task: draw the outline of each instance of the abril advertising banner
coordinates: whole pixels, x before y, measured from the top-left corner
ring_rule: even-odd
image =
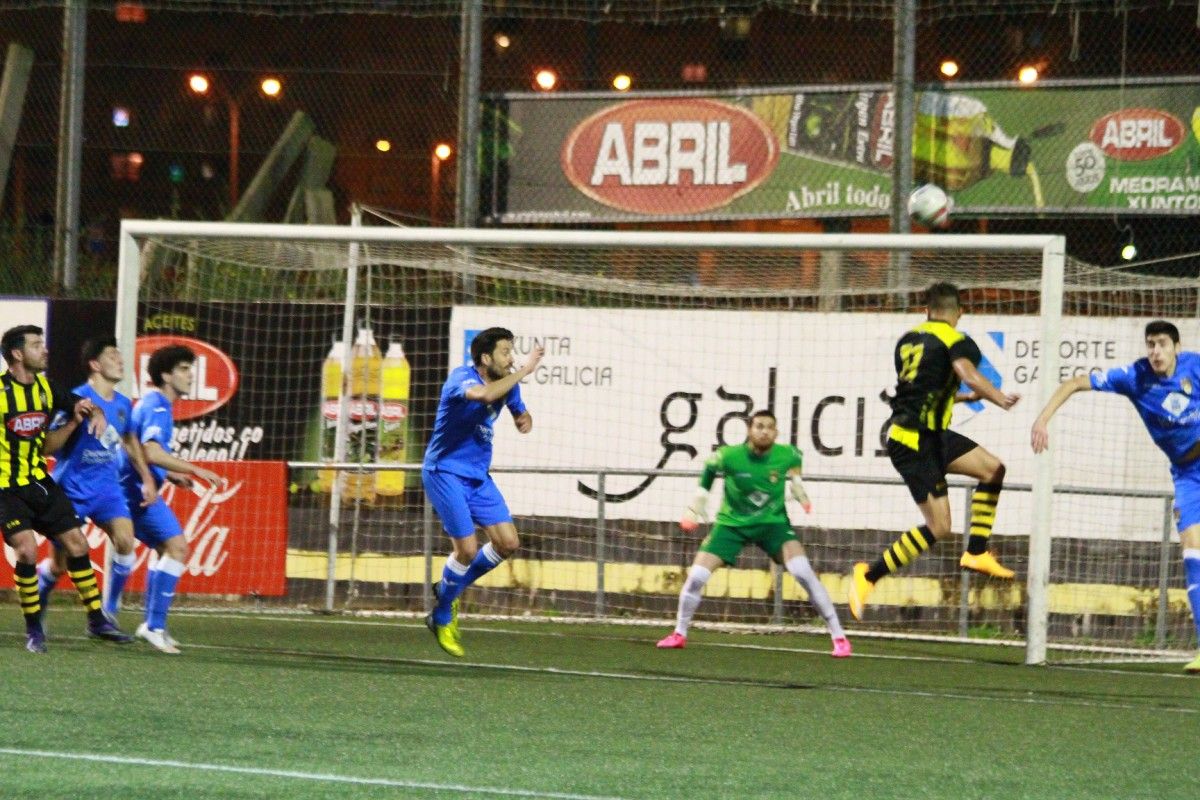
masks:
[[[498,223],[565,223],[644,220],[878,216],[890,214],[895,108],[891,91],[881,85],[856,89],[626,98],[509,95],[489,105],[484,169],[486,216]],[[1035,88],[961,86],[917,93],[913,146],[914,182],[937,184],[952,195],[957,214],[995,214],[1028,212],[1195,214],[1200,212],[1200,81],[1115,86],[1065,83]]]

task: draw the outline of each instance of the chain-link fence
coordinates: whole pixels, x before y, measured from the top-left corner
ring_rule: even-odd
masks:
[[[122,217],[226,219],[250,192],[255,206],[241,218],[299,221],[329,217],[345,223],[352,202],[385,208],[412,224],[447,224],[454,219],[456,154],[440,160],[433,152],[437,143],[455,144],[459,104],[460,2],[175,1],[89,4],[84,66],[79,295],[111,296],[117,225]],[[847,0],[670,2],[579,0],[494,0],[485,4],[481,81],[484,94],[532,90],[538,70],[554,71],[557,91],[611,92],[616,75],[627,75],[633,91],[745,91],[775,87],[891,84],[893,56],[893,2]],[[1022,66],[1036,66],[1042,79],[1097,79],[1121,91],[1139,79],[1200,73],[1200,9],[1194,1],[1032,0],[1004,3],[930,0],[918,4],[916,83],[1013,81]],[[59,158],[64,9],[55,3],[0,3],[0,42],[32,50],[28,87],[0,212],[0,258],[6,265],[0,293],[53,292],[52,254]],[[1135,241],[1142,260],[1200,252],[1200,235],[1191,215],[1142,213],[1128,217],[1114,204],[1111,214],[970,213],[955,216],[955,230],[1065,232],[1072,255],[1094,263],[1117,263],[1122,245]],[[773,229],[788,222],[703,222],[705,228]],[[253,186],[260,169],[282,146],[292,157],[278,158],[267,186]],[[309,133],[330,143],[323,156],[302,150]],[[325,200],[294,191],[307,182],[330,191]],[[1200,139],[1200,114],[1177,135]],[[886,219],[854,221],[854,228],[880,230]],[[1177,273],[1197,267],[1187,258],[1164,267]],[[825,229],[845,229],[851,222],[825,217]],[[277,95],[262,93],[266,77],[280,82]],[[204,94],[188,83],[193,74],[208,79]],[[958,65],[953,80],[940,73],[947,59]]]

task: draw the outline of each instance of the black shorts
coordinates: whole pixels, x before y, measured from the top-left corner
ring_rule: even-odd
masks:
[[[943,450],[947,466],[962,456],[977,448],[978,444],[969,438],[952,430],[944,430],[942,434]]]
[[[889,457],[917,503],[921,503],[930,497],[945,497],[948,493],[946,474],[948,465],[978,446],[974,441],[953,431],[948,430],[940,432],[924,431],[917,432],[914,450],[912,436],[904,436],[900,441],[890,433],[887,443]]]
[[[7,542],[11,535],[24,530],[33,530],[45,536],[52,538],[83,524],[66,494],[51,478],[47,477],[27,485],[0,489],[0,527]]]

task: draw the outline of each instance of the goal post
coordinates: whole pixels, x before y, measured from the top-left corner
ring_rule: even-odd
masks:
[[[407,308],[406,336],[442,337],[423,349],[441,359],[438,363],[413,363],[412,403],[430,403],[450,365],[461,362],[462,339],[486,319],[570,324],[601,341],[607,335],[646,338],[644,349],[608,347],[604,352],[639,359],[632,370],[647,386],[670,368],[700,374],[696,361],[713,358],[712,368],[736,359],[719,340],[674,359],[661,356],[678,343],[663,332],[675,329],[682,338],[713,330],[750,338],[744,344],[777,353],[782,369],[801,368],[808,351],[789,349],[798,331],[846,319],[848,337],[872,337],[871,351],[889,351],[902,330],[898,316],[916,313],[921,291],[934,280],[956,281],[974,301],[969,312],[1036,318],[1036,337],[1048,344],[1062,338],[1066,263],[1064,237],[1047,235],[789,234],[403,228],[124,220],[121,227],[116,332],[126,363],[134,366],[140,314],[189,303],[221,306],[219,323],[230,335],[246,318],[246,304],[262,303],[263,313],[249,339],[288,338],[288,324],[310,333],[315,315],[322,315],[320,339],[340,338],[343,376],[351,372],[349,330],[399,307]],[[621,439],[621,414],[653,405],[630,384],[589,406],[556,404],[539,413],[539,385],[534,383],[525,392],[542,430],[571,442],[572,432],[612,423],[608,452],[597,443],[578,448],[574,462],[557,452],[552,463],[505,460],[521,452],[522,442],[497,441],[497,467],[516,470],[524,464],[532,485],[519,476],[515,514],[537,530],[603,531],[612,524],[614,506],[600,503],[600,526],[576,521],[582,495],[566,508],[537,509],[538,468],[617,476],[639,467],[620,451],[645,446]],[[1027,532],[1023,631],[1027,663],[1043,663],[1047,657],[1055,493],[1055,450],[1029,460],[1030,497],[1007,515],[1007,527]],[[867,522],[847,512],[845,525],[853,544],[819,566],[830,582],[876,547],[877,536],[857,533],[860,528],[901,531],[917,513],[893,486],[881,508],[908,507],[903,514],[879,511]],[[831,496],[876,502],[868,481],[853,488],[851,473],[824,474],[817,417],[810,436],[792,416],[792,429],[822,486],[838,487]],[[626,600],[624,588],[599,592],[609,614],[662,616],[675,598],[664,588],[653,601]],[[1059,347],[1043,346],[1036,360],[1038,397],[1025,397],[1026,415],[1044,405],[1058,384]],[[655,532],[628,534],[599,548],[631,553],[630,563],[658,558],[652,544],[629,545],[631,535],[651,543],[675,518],[647,519]],[[335,529],[318,580],[330,605],[344,552]],[[831,347],[819,366],[825,377],[860,367],[852,349]],[[664,448],[676,409],[698,402],[684,398],[661,407]],[[744,412],[728,412],[715,423],[718,436],[734,436]],[[263,420],[282,413],[290,395],[260,399]],[[249,355],[246,369],[285,370],[305,364],[266,364],[267,356]],[[737,394],[717,383],[717,396],[775,402],[773,382],[768,395]],[[620,571],[598,561],[588,593]],[[877,413],[860,395],[857,449],[864,450],[863,418]],[[553,555],[557,565],[582,546],[572,539]],[[638,473],[648,475],[680,469],[680,460]],[[382,469],[419,462],[419,451]],[[309,464],[298,446],[285,460]],[[730,603],[721,615],[737,620],[740,606]],[[895,628],[900,631],[906,614],[897,600]],[[669,495],[682,492],[689,481],[676,478]],[[382,348],[364,359],[372,364],[386,360]],[[297,418],[283,427],[300,432],[305,423]],[[871,371],[890,371],[890,362],[872,364]],[[826,553],[844,546],[832,535]],[[560,379],[579,379],[586,365]],[[408,498],[420,484],[409,478]],[[699,469],[695,456],[682,467]],[[957,580],[956,569],[938,580]],[[516,333],[537,337],[537,329]]]

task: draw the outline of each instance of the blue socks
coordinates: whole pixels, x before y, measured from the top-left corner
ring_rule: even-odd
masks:
[[[175,596],[175,589],[185,568],[183,563],[168,557],[163,557],[158,560],[149,589],[146,613],[146,623],[150,630],[165,630],[167,615]]]
[[[448,559],[444,568],[437,604],[432,613],[434,623],[438,625],[448,624],[452,618],[451,606],[466,588],[500,564],[504,560],[489,541],[479,549],[469,565],[463,567],[452,554]]]
[[[1193,621],[1196,628],[1198,641],[1200,641],[1200,549],[1183,549],[1183,560],[1187,595],[1193,616]]]
[[[127,554],[114,553],[107,578],[107,595],[103,607],[106,614],[115,616],[120,608],[120,602],[124,587],[136,561],[135,553],[131,552]]]

